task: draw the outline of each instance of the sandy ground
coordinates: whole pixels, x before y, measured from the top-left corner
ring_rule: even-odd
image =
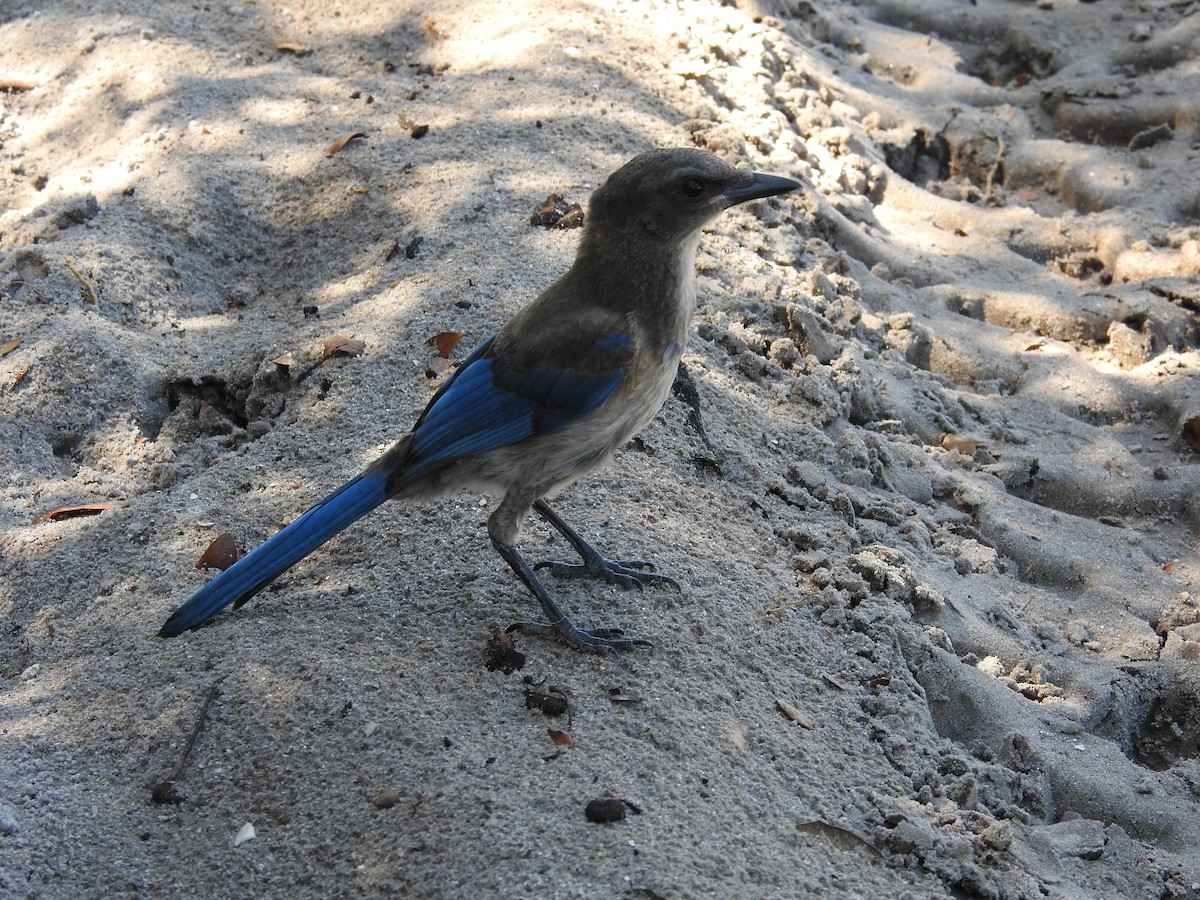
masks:
[[[681,3],[644,0],[364,4],[99,1],[0,6],[0,472],[0,895],[5,897],[716,896],[1195,897],[1200,889],[1200,599],[1197,549],[1200,417],[1200,5],[1180,0]],[[242,610],[171,642],[155,636],[165,616],[210,576],[194,563],[219,532],[251,548],[405,433],[443,375],[425,341],[441,331],[465,332],[456,361],[568,266],[579,233],[531,227],[529,213],[552,191],[576,202],[637,151],[694,144],[760,170],[804,180],[806,191],[728,212],[702,241],[697,331],[685,357],[696,395],[681,392],[610,468],[565,492],[557,508],[604,550],[655,560],[683,592],[558,581],[552,586],[583,623],[620,625],[656,649],[598,658],[541,638],[517,638],[526,666],[510,674],[485,667],[492,631],[537,610],[487,542],[485,498],[381,509],[305,561]],[[532,521],[524,548],[532,559],[563,554],[564,544]],[[584,806],[602,797],[625,800],[623,821],[591,823]],[[567,699],[568,712],[552,717],[526,701],[533,690]],[[335,334],[364,342],[362,355],[321,357]],[[96,516],[37,518],[77,504],[110,504]]]

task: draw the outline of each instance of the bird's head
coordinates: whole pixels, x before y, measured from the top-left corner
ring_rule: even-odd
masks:
[[[729,207],[743,202],[789,192],[800,187],[796,181],[736,168],[711,153],[692,148],[653,150],[638,155],[612,174],[593,194],[589,202],[588,228],[606,234],[639,231],[668,242],[685,240]]]

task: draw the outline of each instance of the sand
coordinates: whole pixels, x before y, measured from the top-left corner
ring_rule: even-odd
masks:
[[[1200,889],[1200,604],[1197,546],[1200,427],[1200,10],[1194,2],[706,2],[144,3],[104,0],[0,6],[0,620],[0,895],[7,897],[1194,897]],[[155,635],[166,616],[208,577],[195,562],[221,532],[245,552],[358,471],[409,428],[447,370],[426,340],[462,331],[453,364],[569,266],[580,232],[532,227],[529,215],[553,191],[577,203],[628,157],[655,146],[700,146],[754,169],[804,181],[804,191],[727,212],[701,241],[696,332],[683,358],[692,382],[608,468],[564,492],[555,508],[604,551],[654,561],[682,591],[548,579],[577,620],[653,640],[654,650],[593,657],[542,637],[516,636],[523,669],[487,668],[494,631],[539,612],[485,537],[490,500],[469,494],[414,508],[389,504],[326,545],[239,611],[169,642]],[[532,560],[565,555],[565,543],[532,519],[522,548]],[[587,803],[608,798],[620,821],[590,822]],[[358,355],[322,353],[333,336],[363,342]],[[547,715],[534,692],[566,699],[566,713]],[[92,503],[94,515],[45,514]]]

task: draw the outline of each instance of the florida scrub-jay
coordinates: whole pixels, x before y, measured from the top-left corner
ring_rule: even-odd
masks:
[[[549,508],[544,499],[603,464],[656,414],[670,392],[695,305],[695,253],[702,228],[729,206],[798,189],[792,180],[735,168],[698,148],[643,152],[612,174],[591,196],[580,245],[571,269],[470,354],[438,390],[410,432],[364,472],[342,486],[197,591],[164,624],[159,634],[167,638],[205,623],[227,605],[237,607],[310,552],[388,499],[421,500],[479,487],[503,496],[488,520],[488,533],[496,550],[540,602],[549,622],[514,625],[527,632],[556,632],[577,648],[601,652],[649,644],[610,628],[583,629],[570,621],[516,548],[524,517],[531,507],[566,538],[581,557],[582,564],[541,563],[561,573],[590,575],[628,586],[674,582],[640,562],[608,560],[591,547]]]

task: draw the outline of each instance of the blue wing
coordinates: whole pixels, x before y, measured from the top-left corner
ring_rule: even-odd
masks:
[[[413,431],[413,438],[404,469],[406,477],[413,477],[426,467],[459,457],[511,445],[541,434],[552,432],[595,411],[616,392],[626,372],[631,353],[627,336],[618,333],[593,342],[589,349],[587,366],[545,363],[524,364],[510,355],[498,354],[494,337],[482,344],[465,360],[429,404]]]

